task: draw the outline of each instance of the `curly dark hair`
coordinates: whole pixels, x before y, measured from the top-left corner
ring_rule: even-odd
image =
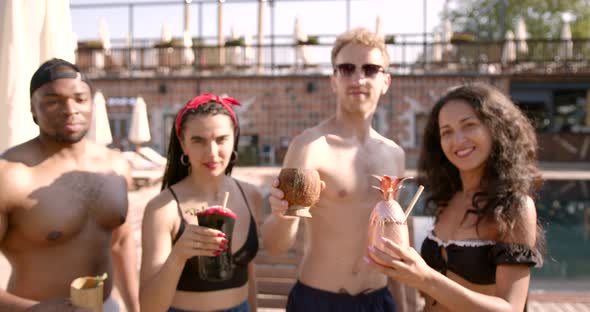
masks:
[[[176,127],[174,122],[170,134],[169,145],[167,155],[167,163],[162,182],[161,191],[177,183],[189,175],[190,171],[190,166],[181,165],[180,159],[183,154],[183,151],[179,139],[176,135]],[[187,121],[197,116],[212,116],[221,114],[231,117],[229,111],[222,104],[215,102],[210,102],[191,109],[187,110],[182,117],[180,129],[180,135],[182,136],[184,132],[184,126]],[[225,175],[230,176],[234,165],[237,159],[237,150],[239,138],[239,125],[235,124],[235,131],[233,152],[228,165],[225,171]]]
[[[459,171],[447,158],[442,150],[439,129],[439,114],[443,106],[451,100],[463,100],[473,107],[478,117],[491,133],[492,149],[486,164],[480,183],[480,190],[472,198],[473,211],[477,216],[476,227],[483,220],[497,222],[501,237],[508,233],[520,219],[520,210],[525,206],[527,196],[535,197],[541,183],[540,174],[537,168],[537,143],[535,131],[530,122],[511,100],[496,88],[484,83],[472,83],[453,88],[436,102],[430,114],[425,130],[423,143],[418,164],[419,180],[429,192],[427,202],[430,209],[434,208],[434,214],[437,218],[453,196],[463,189]]]

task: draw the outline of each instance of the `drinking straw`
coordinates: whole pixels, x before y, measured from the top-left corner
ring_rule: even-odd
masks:
[[[225,192],[223,203],[223,207],[224,209],[226,208],[229,196],[229,192]]]
[[[405,213],[404,221],[403,222],[405,223],[412,210],[417,202],[418,199],[424,189],[424,186],[420,185],[410,204]]]

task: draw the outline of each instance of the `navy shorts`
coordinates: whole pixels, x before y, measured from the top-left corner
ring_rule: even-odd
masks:
[[[355,295],[336,293],[321,290],[307,286],[298,281],[289,294],[286,310],[288,312],[312,312],[314,311],[323,312],[396,312],[396,307],[395,301],[386,287],[372,292]]]
[[[246,300],[241,304],[232,308],[224,310],[220,310],[217,312],[250,312],[250,307],[248,301]],[[194,312],[196,311],[191,311],[183,310],[172,307],[168,309],[168,312]]]

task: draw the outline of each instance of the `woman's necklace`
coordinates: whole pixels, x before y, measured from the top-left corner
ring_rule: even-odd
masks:
[[[189,215],[197,216],[195,215],[200,211],[206,210],[209,206],[222,205],[226,190],[226,179],[224,176],[217,191],[213,192],[205,192],[197,191],[197,189],[194,185],[191,187],[194,193],[198,199],[196,201],[199,203],[195,205],[191,209],[187,209],[183,211]]]

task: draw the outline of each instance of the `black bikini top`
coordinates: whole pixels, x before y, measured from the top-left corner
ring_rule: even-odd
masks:
[[[427,264],[446,276],[447,269],[460,276],[471,283],[484,285],[495,284],[496,272],[497,265],[510,264],[525,265],[530,267],[542,264],[542,260],[539,255],[528,247],[524,245],[482,240],[452,240],[444,242],[437,237],[431,230],[421,245],[421,255]],[[447,257],[446,262],[442,253],[444,247]]]
[[[258,238],[255,221],[249,203],[241,186],[236,180],[234,180],[240,191],[243,197],[250,214],[250,222],[247,239],[244,244],[233,256],[233,275],[229,280],[221,281],[206,281],[199,278],[197,263],[196,257],[189,259],[185,264],[177,285],[177,290],[199,292],[211,291],[218,290],[241,287],[248,282],[248,264],[253,260],[257,253],[259,248]],[[178,232],[173,240],[173,244],[178,240],[184,231],[187,223],[183,215],[177,196],[171,188],[168,188],[177,203],[178,211],[181,217],[181,221]]]

